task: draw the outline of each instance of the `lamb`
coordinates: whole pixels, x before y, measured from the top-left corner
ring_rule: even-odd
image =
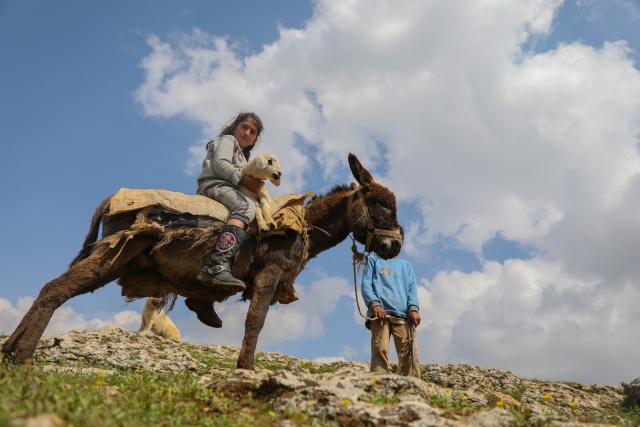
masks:
[[[142,313],[142,322],[138,333],[147,333],[151,331],[155,334],[164,338],[176,341],[180,341],[180,332],[173,322],[164,311],[162,307],[163,298],[147,298]]]
[[[260,179],[268,179],[276,186],[280,186],[281,171],[278,159],[275,155],[269,153],[265,153],[259,155],[247,163],[241,170],[245,174]],[[271,215],[270,203],[272,199],[265,186],[257,195],[241,184],[240,186],[241,191],[256,203],[256,221],[260,230],[267,231],[277,226]]]

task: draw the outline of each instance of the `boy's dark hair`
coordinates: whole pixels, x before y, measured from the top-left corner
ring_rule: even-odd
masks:
[[[264,129],[262,122],[258,115],[252,112],[243,111],[238,114],[231,124],[225,125],[219,134],[218,137],[225,135],[232,135],[235,130],[237,125],[243,122],[248,119],[253,120],[257,128],[257,133],[255,142],[251,145],[244,148],[243,153],[247,161],[249,160],[251,152],[257,144]]]

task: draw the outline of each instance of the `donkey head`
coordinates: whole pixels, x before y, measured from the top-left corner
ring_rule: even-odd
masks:
[[[376,253],[384,259],[392,258],[399,254],[402,244],[403,230],[397,220],[397,206],[395,195],[387,188],[375,182],[371,175],[361,164],[354,154],[350,153],[348,159],[352,173],[360,185],[360,196],[354,197],[351,209],[348,213],[353,229],[354,238],[365,245],[370,244],[364,249]],[[352,183],[353,188],[357,186]]]

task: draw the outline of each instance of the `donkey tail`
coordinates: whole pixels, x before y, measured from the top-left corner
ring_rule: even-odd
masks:
[[[82,248],[76,257],[70,263],[69,267],[71,267],[89,256],[93,245],[97,240],[100,225],[103,217],[109,208],[110,201],[112,196],[109,196],[102,201],[95,211],[92,218],[90,227],[83,244]]]

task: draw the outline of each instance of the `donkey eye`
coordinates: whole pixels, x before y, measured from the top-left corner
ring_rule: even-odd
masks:
[[[377,203],[382,207],[386,209],[391,209],[392,207],[390,203],[385,201],[381,201]]]
[[[268,159],[268,165],[273,165],[273,160],[272,159]]]

